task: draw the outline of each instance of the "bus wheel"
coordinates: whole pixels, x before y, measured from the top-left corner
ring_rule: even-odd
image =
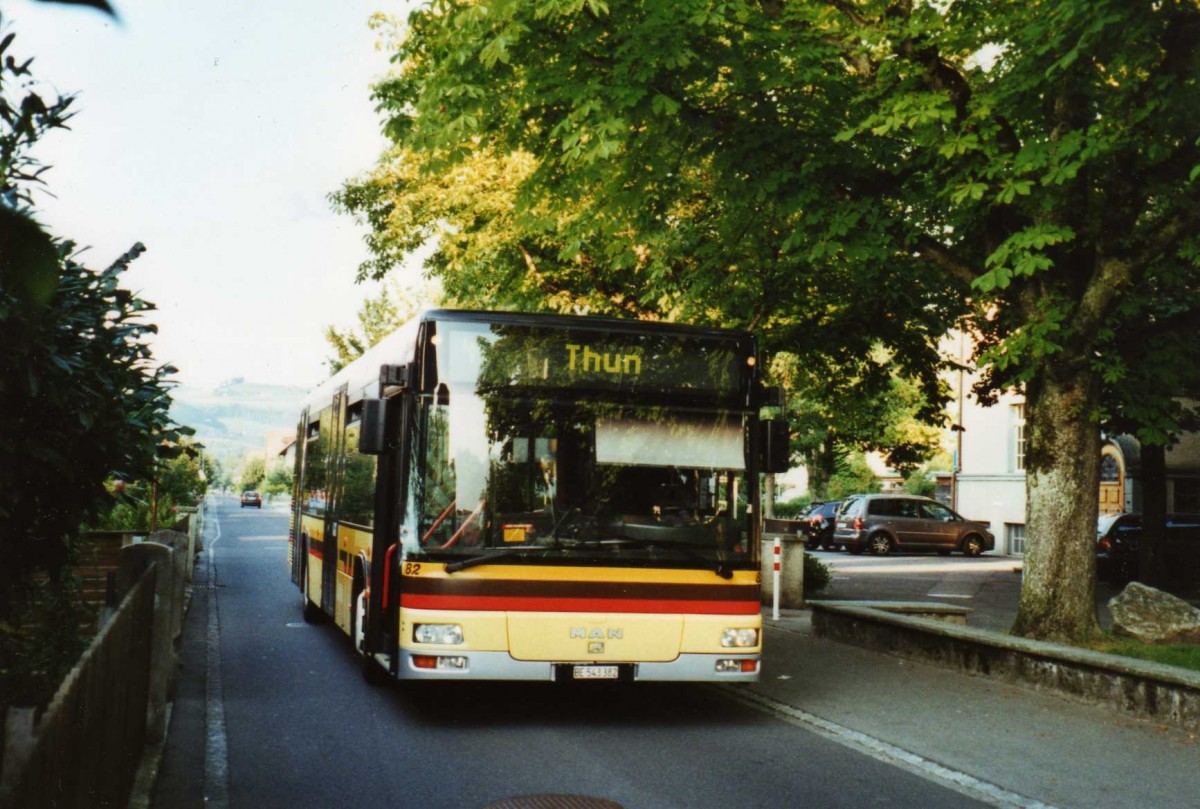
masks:
[[[380,665],[373,655],[367,655],[363,657],[362,670],[362,674],[365,681],[372,686],[378,686],[386,684],[391,678],[387,671]]]
[[[324,615],[318,606],[308,599],[307,593],[305,592],[303,606],[303,618],[305,622],[310,624],[319,623],[323,620]]]
[[[324,614],[318,605],[314,604],[309,598],[308,593],[308,577],[307,564],[302,569],[302,589],[303,621],[310,624],[322,622]],[[306,547],[304,552],[307,553]]]

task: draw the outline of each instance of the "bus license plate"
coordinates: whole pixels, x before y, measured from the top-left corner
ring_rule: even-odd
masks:
[[[618,666],[614,665],[577,665],[573,667],[573,679],[579,680],[588,679],[618,679]]]

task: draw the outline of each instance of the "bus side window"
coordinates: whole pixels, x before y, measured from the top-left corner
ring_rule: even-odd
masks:
[[[347,409],[347,423],[345,433],[345,465],[342,498],[339,508],[340,518],[350,523],[369,528],[373,526],[376,465],[374,457],[359,452],[359,443],[362,430],[362,401]]]
[[[323,516],[326,504],[326,449],[327,439],[320,433],[319,420],[312,422],[308,425],[304,458],[304,490],[302,498],[302,511],[313,516]]]

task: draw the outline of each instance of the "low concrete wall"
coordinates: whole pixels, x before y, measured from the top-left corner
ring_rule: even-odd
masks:
[[[804,565],[805,543],[802,537],[780,533],[764,533],[761,543],[761,596],[764,603],[771,604],[774,598],[774,543],[777,538],[780,542],[781,550],[780,606],[786,608],[800,608],[804,606]]]
[[[1190,731],[1200,730],[1200,673],[1133,659],[1021,638],[922,616],[913,604],[898,605],[881,602],[811,602],[814,632],[819,636],[970,673],[1028,685],[1097,704],[1108,705],[1127,714],[1180,726]],[[962,610],[951,605],[928,604],[936,612]]]

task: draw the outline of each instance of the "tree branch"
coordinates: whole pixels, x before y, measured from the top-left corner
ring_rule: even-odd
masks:
[[[918,236],[916,248],[919,254],[925,258],[932,264],[956,280],[969,287],[976,278],[976,267],[963,261],[951,250],[930,236]]]
[[[1151,264],[1174,253],[1183,239],[1192,237],[1200,226],[1200,206],[1190,206],[1185,214],[1168,217],[1151,229],[1137,255],[1132,257],[1117,255],[1097,257],[1097,268],[1082,296],[1076,312],[1075,322],[1081,333],[1094,333],[1109,315],[1116,298],[1126,286],[1139,280]],[[1185,210],[1182,205],[1176,210]]]

